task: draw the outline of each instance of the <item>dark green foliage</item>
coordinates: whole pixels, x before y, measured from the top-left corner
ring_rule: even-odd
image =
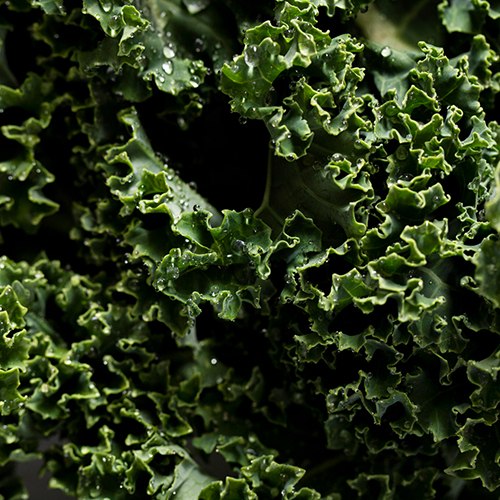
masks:
[[[390,1],[288,0],[243,2],[232,0],[87,0],[11,0],[0,5],[0,424],[0,500],[29,498],[13,465],[42,458],[51,485],[78,499],[239,500],[324,500],[495,499],[500,485],[499,391],[500,215],[499,127],[495,119],[500,82],[498,37],[500,13],[495,2],[470,0],[416,1],[405,7]]]

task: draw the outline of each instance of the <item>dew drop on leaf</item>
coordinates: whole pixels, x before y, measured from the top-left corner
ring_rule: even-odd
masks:
[[[166,74],[170,75],[173,71],[173,62],[169,60],[167,60],[162,66],[162,67]]]
[[[243,210],[243,215],[246,219],[250,219],[253,215],[253,209],[249,207],[248,207]]]
[[[401,145],[401,146],[398,147],[395,153],[397,158],[397,159],[402,161],[406,159],[408,156],[408,152],[407,148]]]
[[[238,254],[242,254],[246,252],[247,248],[245,242],[239,239],[235,239],[232,245],[233,250]]]
[[[210,0],[183,0],[183,2],[186,7],[191,15],[196,14],[200,12],[206,8],[210,4]]]
[[[117,15],[112,15],[109,21],[109,27],[111,31],[111,36],[116,36],[116,35],[121,27],[121,17]]]
[[[200,38],[196,38],[194,42],[195,50],[195,52],[199,53],[200,52],[203,50],[204,50],[204,41]]]
[[[389,57],[392,53],[391,48],[387,46],[383,48],[381,52],[381,56],[385,58]]]
[[[261,53],[261,48],[255,45],[250,45],[246,47],[244,54],[244,59],[247,65],[250,67],[258,66],[260,62],[261,56],[260,51]]]
[[[172,44],[168,44],[163,48],[163,52],[164,56],[168,59],[175,57],[175,51],[173,50],[173,46]]]
[[[100,0],[101,7],[102,7],[105,12],[109,12],[112,8],[112,2],[109,0]]]
[[[200,79],[197,75],[193,75],[190,80],[190,83],[193,88],[197,88],[200,84]]]

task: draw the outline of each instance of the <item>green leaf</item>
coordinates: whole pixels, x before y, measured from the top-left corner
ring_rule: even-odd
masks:
[[[491,438],[487,428],[495,424],[496,418],[488,418],[468,419],[464,426],[458,431],[460,453],[447,471],[457,477],[464,479],[480,479],[484,487],[491,491],[495,490],[499,485],[498,444],[497,440]]]
[[[31,73],[19,88],[15,89],[5,86],[0,86],[0,110],[11,109],[23,110],[21,116],[28,116],[20,125],[4,124],[1,128],[3,137],[9,141],[13,141],[18,144],[7,149],[9,157],[4,159],[0,163],[0,224],[5,225],[12,224],[27,231],[34,232],[42,219],[58,211],[59,204],[46,197],[42,190],[46,185],[54,182],[54,177],[35,157],[34,149],[40,139],[39,134],[49,126],[52,114],[57,107],[66,100],[66,96],[55,96],[52,83],[36,75]]]
[[[467,33],[475,33],[479,32],[488,14],[489,6],[488,2],[481,3],[481,2],[466,0],[444,0],[439,6],[440,13],[443,19],[443,23],[447,30],[451,32],[457,31]]]
[[[181,180],[166,166],[156,156],[134,109],[129,109],[119,113],[119,120],[130,128],[133,136],[125,145],[110,148],[106,156],[107,163],[102,165],[108,179],[108,184],[112,193],[118,196],[124,205],[121,211],[121,215],[128,215],[136,208],[145,213],[167,213],[176,222],[184,212],[191,212],[194,207],[211,211],[217,222],[218,212],[207,201]]]
[[[199,301],[208,301],[218,306],[220,318],[235,319],[244,301],[260,308],[260,295],[269,293],[261,279],[268,277],[269,271],[265,258],[270,246],[269,229],[251,214],[247,212],[226,212],[219,227],[211,227],[209,223],[210,214],[202,209],[182,215],[172,228],[193,243],[191,249],[174,248],[161,260],[155,274],[155,285],[162,293],[180,300],[187,305],[187,314],[191,317],[199,315]]]
[[[498,286],[498,279],[500,271],[499,265],[500,253],[500,246],[498,241],[491,239],[485,239],[482,244],[480,250],[474,255],[474,263],[476,266],[475,278],[479,284],[478,291],[483,296],[492,301],[495,307],[500,307],[500,290]]]
[[[21,395],[18,390],[19,384],[19,372],[18,368],[13,368],[9,370],[0,369],[0,411],[1,415],[8,415],[19,408],[24,402],[27,399]]]

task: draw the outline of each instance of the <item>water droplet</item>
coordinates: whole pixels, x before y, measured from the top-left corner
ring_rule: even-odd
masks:
[[[250,67],[258,66],[260,62],[261,58],[261,50],[259,46],[255,45],[250,45],[245,48],[244,57],[245,63]]]
[[[200,38],[196,38],[194,42],[195,50],[195,52],[199,53],[204,50],[205,46],[204,45],[204,41]]]
[[[101,7],[102,7],[105,12],[109,12],[112,8],[112,1],[108,0],[100,0]]]
[[[280,52],[280,48],[281,50],[279,43],[273,42],[275,43],[269,43],[266,48],[269,53],[269,55],[273,56],[277,56]]]
[[[408,151],[406,147],[401,145],[400,145],[395,152],[397,159],[402,161],[406,159],[408,156]]]
[[[193,88],[197,88],[200,85],[201,81],[199,76],[195,75],[193,75],[190,80],[190,83]]]
[[[384,201],[381,201],[377,206],[378,209],[384,213],[388,213],[390,211],[390,207],[388,203]]]
[[[122,27],[121,18],[122,20],[121,16],[116,15],[112,15],[109,21],[110,35],[111,37],[115,37],[118,33],[119,31]],[[141,61],[143,57],[144,56],[141,56]]]
[[[164,63],[163,63],[162,67],[166,74],[170,75],[173,71],[173,62],[169,60],[168,60]]]
[[[387,46],[383,48],[380,54],[381,54],[381,56],[385,58],[389,57],[392,53],[392,49],[391,51],[390,47]]]
[[[193,15],[203,10],[210,4],[210,0],[185,0],[184,3],[186,6],[190,14]]]
[[[254,212],[252,208],[251,208],[248,207],[243,210],[243,216],[247,219],[251,218],[252,217]]]
[[[238,254],[242,254],[246,253],[247,247],[246,243],[243,241],[239,239],[235,239],[232,245],[233,250]]]
[[[164,55],[167,59],[171,59],[176,56],[175,55],[174,46],[170,43],[163,48],[163,53]]]

